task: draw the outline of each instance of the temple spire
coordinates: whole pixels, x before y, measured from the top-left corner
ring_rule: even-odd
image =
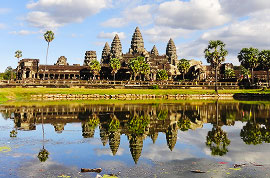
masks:
[[[109,44],[106,42],[102,52],[102,58],[101,63],[109,63],[110,48]]]
[[[169,63],[173,65],[176,65],[177,56],[175,43],[174,42],[171,37],[169,41],[170,42],[168,42],[166,50],[166,54],[168,58]]]
[[[111,58],[115,58],[122,59],[122,47],[121,42],[119,38],[118,34],[116,34],[112,42],[111,47]]]
[[[131,47],[129,51],[130,53],[135,54],[139,53],[143,53],[145,52],[143,39],[141,33],[138,26],[137,28],[136,26],[135,32],[133,34],[131,43]]]
[[[159,53],[155,45],[154,45],[151,51],[151,54],[157,56],[159,56]]]

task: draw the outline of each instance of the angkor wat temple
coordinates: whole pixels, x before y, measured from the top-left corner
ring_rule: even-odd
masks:
[[[144,43],[142,35],[138,27],[137,26],[132,37],[131,44],[128,52],[124,54],[122,50],[122,45],[119,36],[116,34],[111,44],[111,48],[107,42],[106,42],[102,52],[101,63],[101,69],[98,75],[98,79],[105,80],[112,80],[113,76],[112,71],[109,65],[110,59],[115,58],[120,59],[121,67],[116,74],[116,80],[120,80],[124,81],[131,80],[133,76],[128,66],[129,62],[133,59],[139,56],[144,57],[146,61],[150,66],[150,75],[143,76],[144,80],[152,81],[156,81],[156,75],[158,70],[165,69],[167,72],[169,80],[179,80],[181,74],[177,68],[178,60],[176,47],[173,40],[169,39],[166,49],[166,54],[160,55],[155,45],[153,47],[149,52],[144,47]],[[39,59],[22,59],[19,63],[17,69],[17,80],[23,80],[32,79],[36,80],[45,79],[52,79],[50,80],[59,79],[72,80],[76,79],[83,80],[88,80],[94,77],[89,65],[90,62],[97,59],[96,51],[86,51],[84,62],[82,66],[78,64],[69,65],[65,56],[61,56],[54,65],[41,65]],[[190,68],[185,77],[193,81],[195,79],[200,81],[214,78],[214,72],[210,66],[203,65],[201,61],[189,60]],[[241,74],[240,68],[234,67],[232,64],[226,63],[220,66],[220,78],[224,77],[225,69],[234,69],[236,78],[239,78]],[[266,80],[266,71],[255,71],[255,77]]]
[[[143,38],[140,31],[138,27],[137,27],[132,37],[131,45],[128,52],[125,55],[122,50],[122,45],[118,35],[116,34],[112,42],[110,47],[106,41],[104,48],[102,52],[101,63],[101,70],[99,74],[99,79],[112,79],[111,68],[110,70],[109,63],[111,58],[116,58],[120,59],[121,63],[121,67],[116,76],[116,80],[130,80],[132,76],[128,66],[129,61],[139,56],[144,57],[146,61],[150,64],[150,75],[145,78],[148,80],[155,80],[156,76],[157,70],[161,69],[165,69],[168,73],[169,79],[173,79],[180,74],[177,68],[177,64],[178,60],[177,54],[176,47],[173,40],[169,39],[166,49],[166,54],[160,55],[155,45],[153,47],[151,51],[147,51],[144,47],[144,43]],[[93,60],[97,60],[96,51],[86,51],[85,56],[84,64],[82,66],[78,64],[70,65],[67,63],[67,59],[62,55],[54,65],[41,65],[39,59],[22,59],[19,63],[17,70],[17,80],[28,79],[82,79],[87,80],[93,76],[88,65]],[[202,69],[205,69],[201,62],[195,62],[194,60],[192,61],[195,72]]]

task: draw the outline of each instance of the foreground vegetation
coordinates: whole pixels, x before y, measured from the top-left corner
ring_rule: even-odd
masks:
[[[189,95],[198,94],[215,94],[214,90],[189,89],[94,89],[74,88],[4,88],[0,89],[0,102],[4,102],[9,100],[18,101],[28,100],[31,99],[31,95],[46,94],[98,94],[102,95],[106,94],[110,95],[123,94],[147,94],[164,95],[169,94],[173,95],[178,94],[185,94]],[[270,95],[270,91],[269,89],[264,91],[256,89],[250,89],[248,90],[220,90],[219,94],[224,94],[247,93],[269,93]]]

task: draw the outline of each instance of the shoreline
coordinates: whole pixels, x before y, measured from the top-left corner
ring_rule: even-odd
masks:
[[[223,100],[261,100],[270,101],[270,91],[269,89],[265,91],[257,89],[253,89],[247,90],[243,89],[233,90],[219,90],[219,94],[216,94],[214,90],[185,89],[169,89],[171,90],[163,89],[94,89],[72,88],[0,88],[0,104],[9,101],[31,101],[38,100],[36,101],[67,100],[67,101],[74,100],[154,100],[158,99],[171,100],[214,100],[218,99]]]

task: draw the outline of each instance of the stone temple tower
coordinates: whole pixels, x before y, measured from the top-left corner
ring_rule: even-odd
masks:
[[[154,45],[151,51],[151,54],[155,56],[159,56],[159,53],[155,45]]]
[[[110,57],[113,58],[117,58],[121,60],[122,58],[122,47],[121,42],[118,35],[116,34],[112,42],[111,46]]]
[[[177,58],[176,47],[173,40],[172,41],[171,37],[167,45],[166,51],[166,55],[168,58],[169,63],[173,65],[176,65]]]
[[[131,46],[130,50],[129,48],[129,53],[136,54],[137,54],[140,53],[138,54],[144,53],[145,49],[144,48],[144,44],[142,36],[140,31],[138,27],[136,27],[135,31],[132,37]]]
[[[108,64],[110,60],[110,47],[108,43],[106,42],[102,52],[102,56],[101,63],[105,63]]]
[[[96,51],[86,51],[85,56],[84,65],[88,66],[91,61],[96,60],[97,60],[97,58]]]

